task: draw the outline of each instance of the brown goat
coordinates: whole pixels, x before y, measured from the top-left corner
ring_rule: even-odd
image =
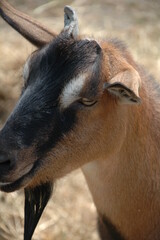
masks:
[[[29,58],[24,68],[24,87],[19,101],[0,133],[0,190],[7,192],[14,191],[21,188],[25,188],[26,203],[25,232],[25,240],[31,239],[36,225],[51,194],[52,183],[75,169],[81,167],[94,200],[99,218],[98,224],[101,240],[160,240],[160,234],[160,110],[160,92],[159,87],[134,60],[124,45],[119,41],[113,39],[102,41],[89,40],[78,36],[78,26],[76,14],[70,7],[65,7],[65,26],[63,31],[58,35],[39,24],[34,20],[11,7],[6,1],[0,0],[0,15],[14,28],[28,40],[39,48]]]

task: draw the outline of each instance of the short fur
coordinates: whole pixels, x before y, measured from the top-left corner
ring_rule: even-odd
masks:
[[[102,216],[100,215],[98,219],[98,227],[99,233],[101,240],[125,240],[125,239],[112,223],[104,216]]]
[[[33,189],[48,182],[52,183],[77,168],[81,167],[86,179],[102,222],[100,223],[101,238],[105,239],[146,240],[158,240],[160,235],[160,121],[160,93],[159,86],[134,60],[124,44],[117,40],[95,41],[77,37],[77,21],[73,18],[74,11],[70,10],[67,16],[69,27],[65,26],[63,31],[46,44],[41,44],[41,48],[32,54],[28,61],[28,68],[23,90],[20,99],[11,115],[0,133],[0,152],[1,156],[0,171],[0,189],[7,192],[23,188]],[[69,105],[65,109],[61,108],[60,97],[66,85],[80,74],[85,74],[86,78],[84,85],[79,94],[80,98]],[[4,14],[12,20],[12,27],[17,28],[21,22],[14,18],[14,11],[2,0],[0,4],[0,15]],[[29,26],[34,29],[33,40],[38,38],[34,37],[39,35],[38,40],[34,42],[37,46],[43,42],[43,34],[38,35],[40,27],[33,23]],[[23,22],[21,34],[33,43],[32,34]],[[83,98],[94,104],[86,105]],[[6,5],[10,10],[6,13]]]

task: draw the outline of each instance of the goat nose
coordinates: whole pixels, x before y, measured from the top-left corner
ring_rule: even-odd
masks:
[[[6,169],[11,167],[15,161],[13,157],[9,156],[9,154],[0,152],[0,169],[3,168],[1,169]]]

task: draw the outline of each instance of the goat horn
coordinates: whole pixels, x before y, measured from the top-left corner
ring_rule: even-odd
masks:
[[[0,16],[13,28],[29,41],[38,47],[40,47],[51,41],[56,35],[56,34],[52,32],[52,31],[45,27],[34,19],[27,15],[17,10],[11,6],[8,2],[4,0],[0,0]]]
[[[69,36],[71,34],[74,36],[72,37],[77,37],[79,33],[78,23],[78,19],[76,14],[74,10],[69,6],[65,6],[64,11],[64,31],[68,32]]]

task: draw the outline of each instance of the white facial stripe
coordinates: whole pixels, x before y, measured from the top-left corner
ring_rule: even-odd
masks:
[[[23,77],[25,81],[28,79],[29,75],[29,65],[30,57],[29,57],[24,66],[23,71]]]
[[[60,102],[61,108],[65,109],[66,108],[72,103],[78,99],[79,97],[79,95],[84,85],[86,79],[86,75],[84,74],[82,74],[77,77],[72,79],[64,88],[60,97]]]

